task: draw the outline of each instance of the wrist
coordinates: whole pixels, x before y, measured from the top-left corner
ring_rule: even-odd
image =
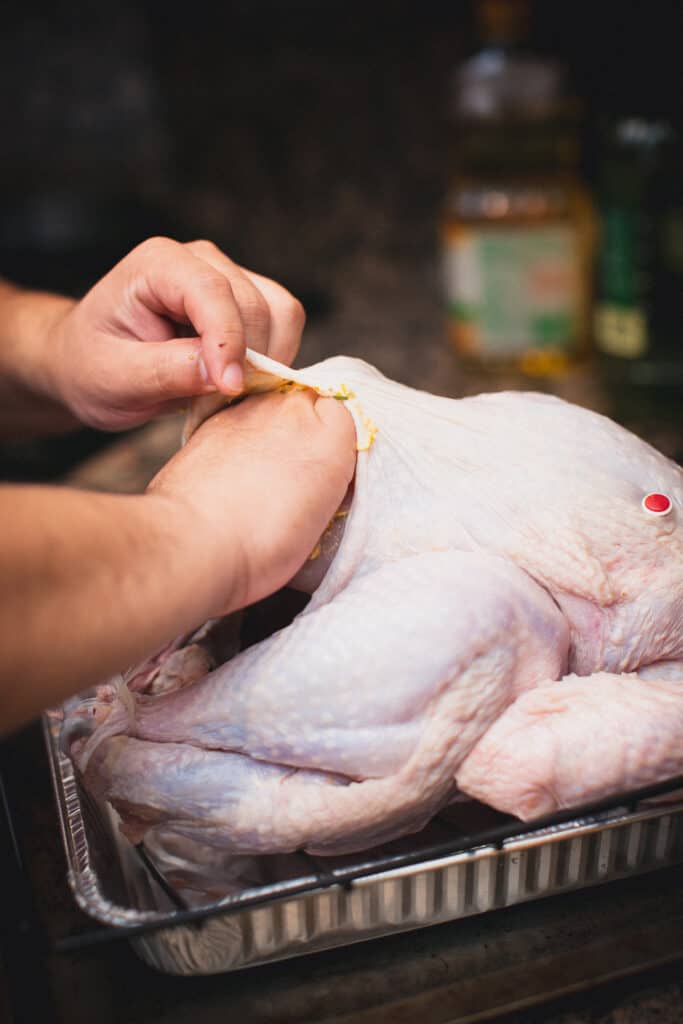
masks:
[[[34,292],[8,286],[3,291],[2,314],[2,325],[0,329],[0,360],[4,374],[25,391],[41,397],[61,401],[61,396],[58,381],[61,357],[60,348],[57,342],[57,327],[75,305],[74,300],[48,293]]]
[[[196,503],[181,496],[166,493],[152,481],[144,495],[140,496],[151,534],[156,536],[161,547],[160,556],[164,564],[172,568],[170,575],[177,580],[176,595],[183,605],[190,627],[244,606],[246,568],[242,552],[236,533],[218,525]]]
[[[55,328],[74,306],[73,301],[56,295],[28,291],[0,282],[0,435],[8,437],[41,434],[74,429],[78,422],[62,395],[59,380],[60,353],[53,341]]]

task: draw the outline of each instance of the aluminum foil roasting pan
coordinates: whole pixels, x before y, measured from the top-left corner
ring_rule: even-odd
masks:
[[[683,861],[683,778],[524,826],[480,807],[457,809],[419,835],[384,848],[342,858],[253,858],[241,883],[238,873],[222,895],[183,895],[185,890],[173,885],[146,851],[132,847],[118,833],[114,812],[95,805],[80,786],[70,760],[59,751],[57,715],[45,715],[44,728],[68,865],[69,882],[79,905],[97,923],[93,930],[61,943],[67,948],[126,936],[145,962],[164,972],[187,975],[224,972],[477,914],[514,904],[641,873]]]

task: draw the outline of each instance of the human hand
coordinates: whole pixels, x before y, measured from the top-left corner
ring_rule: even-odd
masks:
[[[250,604],[286,584],[304,563],[342,501],[355,470],[356,444],[354,422],[342,403],[306,391],[254,396],[216,415],[203,424],[185,447],[173,457],[150,484],[147,492],[172,502],[171,520],[183,522],[183,542],[194,562],[192,576],[213,587],[206,615],[218,615]]]
[[[62,401],[80,421],[101,429],[116,430],[137,425],[156,415],[177,408],[179,399],[219,390],[227,395],[240,394],[243,380],[242,364],[246,345],[288,365],[297,353],[305,317],[301,304],[279,284],[237,266],[211,242],[199,241],[182,244],[163,237],[143,242],[102,278],[78,304],[59,308],[59,316],[49,329],[42,350],[42,374],[47,380],[46,392]]]

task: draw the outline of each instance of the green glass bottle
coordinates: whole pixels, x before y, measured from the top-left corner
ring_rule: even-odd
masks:
[[[604,380],[616,391],[628,388],[631,401],[638,401],[637,392],[679,398],[683,382],[683,147],[680,133],[670,120],[633,117],[612,120],[603,131],[599,172],[598,196],[600,220],[597,296],[595,312],[595,343],[600,353]]]

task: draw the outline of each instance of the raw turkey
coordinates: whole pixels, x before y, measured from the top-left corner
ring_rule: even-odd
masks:
[[[355,851],[419,829],[459,791],[523,819],[683,772],[683,473],[680,468],[610,420],[555,398],[531,393],[496,393],[458,400],[437,397],[394,383],[360,360],[338,357],[297,372],[250,353],[250,388],[257,390],[310,387],[344,401],[356,424],[359,451],[352,497],[334,520],[296,582],[314,595],[290,625],[226,661],[207,653],[200,636],[172,646],[128,678],[128,685],[108,685],[68,714],[63,734],[88,787],[119,810],[127,836],[136,841],[153,829],[240,853],[304,850],[320,854]],[[213,409],[204,402],[194,409],[194,425]]]

